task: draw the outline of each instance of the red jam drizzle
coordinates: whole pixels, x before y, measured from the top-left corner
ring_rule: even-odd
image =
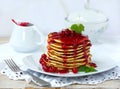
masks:
[[[89,64],[89,65],[94,67],[95,68],[98,66],[94,63],[92,62],[90,63]]]
[[[77,48],[78,46],[75,42],[73,46],[74,48],[74,59],[76,59],[77,52]]]
[[[66,53],[67,55],[67,49],[68,49],[66,45],[62,44],[62,49],[64,50],[64,54],[63,58],[64,62],[64,66],[66,66],[65,63],[67,62],[67,58]]]
[[[68,45],[71,45],[76,44],[76,45],[81,43],[85,40],[88,40],[88,37],[86,36],[81,35],[83,34],[79,34],[74,31],[68,30],[70,29],[66,29],[60,32],[56,32],[50,33],[53,35],[49,37],[51,38],[50,41],[50,42],[54,42],[55,39],[57,39],[61,40],[62,43],[66,44],[66,48],[65,46],[66,49]]]
[[[67,61],[67,56],[66,56],[68,52],[67,49],[68,51],[68,46],[71,45],[73,45],[74,51],[74,52],[73,56],[75,60],[76,58],[78,45],[83,43],[83,48],[84,56],[87,64],[87,58],[88,60],[86,50],[85,49],[86,45],[87,44],[82,42],[89,41],[87,36],[83,36],[82,34],[79,34],[74,31],[68,30],[70,29],[64,29],[66,30],[62,30],[61,32],[55,32],[51,33],[52,35],[51,34],[49,44],[54,42],[55,39],[59,39],[62,43],[62,48],[64,51],[64,57],[63,58],[64,62],[64,66],[66,66],[66,64],[65,64]]]
[[[88,58],[86,50],[86,42],[83,42],[83,48],[84,56],[86,64],[88,64]]]
[[[75,61],[77,54],[77,49],[79,44],[80,46],[80,43],[83,47],[82,50],[84,54],[85,62],[85,63],[90,65],[91,66],[97,67],[96,66],[96,64],[94,63],[88,63],[88,56],[86,51],[86,47],[89,45],[91,46],[90,42],[89,44],[87,44],[89,41],[88,36],[84,36],[81,34],[79,34],[74,31],[72,31],[68,29],[65,29],[60,32],[56,32],[50,33],[48,41],[48,45],[50,45],[56,42],[55,41],[55,40],[59,40],[62,42],[59,44],[63,44],[61,46],[63,47],[60,47],[64,50],[63,53],[64,53],[63,60],[63,62],[64,60],[63,65],[66,66],[67,60],[67,56],[69,55],[68,53],[69,51],[67,50],[71,48],[68,47],[72,45],[74,47],[70,49],[74,49],[73,52],[74,50],[73,56]],[[68,71],[68,69],[58,70],[56,70],[58,69],[52,66],[48,67],[48,66],[44,61],[43,59],[45,59],[46,62],[48,59],[48,63],[50,59],[49,60],[49,55],[47,58],[45,54],[44,55],[42,55],[40,63],[41,63],[43,68],[46,72],[50,72],[59,73],[57,72],[62,73],[67,73]],[[72,69],[73,73],[77,73],[78,72],[78,68],[74,68]],[[48,53],[51,49],[50,47],[47,47],[48,51]],[[75,62],[73,63],[76,64]]]

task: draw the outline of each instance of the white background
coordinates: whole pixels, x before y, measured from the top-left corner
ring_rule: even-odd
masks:
[[[46,34],[52,31],[56,31],[60,30],[65,27],[65,23],[64,19],[66,15],[66,10],[68,14],[69,13],[76,11],[80,12],[83,8],[84,3],[82,2],[85,0],[1,0],[0,5],[0,35],[1,37],[10,36],[12,32],[14,24],[13,26],[13,23],[11,21],[12,18],[17,19],[19,19],[25,21],[29,21],[33,23],[37,26],[38,26],[39,30],[45,34]],[[120,32],[120,0],[91,0],[90,5],[91,8],[95,8],[104,12],[104,13],[109,19],[109,24],[107,29],[105,33],[103,34],[110,36],[119,36]],[[61,1],[63,2],[61,5]]]

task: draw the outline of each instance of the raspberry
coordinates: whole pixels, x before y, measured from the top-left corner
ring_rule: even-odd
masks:
[[[96,64],[91,62],[90,64],[89,62],[89,65],[94,67],[95,68],[98,66]]]
[[[53,73],[57,73],[57,68],[52,66],[49,68],[49,72]]]
[[[61,37],[65,37],[65,32],[63,31],[61,31],[60,34]]]
[[[71,31],[68,29],[65,30],[65,35],[69,36],[70,34],[71,36]]]
[[[46,61],[45,63],[44,59],[41,59],[39,60],[40,64],[45,65],[46,65]]]
[[[42,64],[43,60],[44,59],[40,58],[39,63]]]
[[[48,57],[44,54],[42,54],[41,59],[40,57],[39,63],[43,65],[46,65],[46,57]]]
[[[78,73],[78,68],[73,68],[72,71],[74,73]]]
[[[59,73],[64,74],[64,73],[68,73],[68,69],[63,69],[65,70],[59,70]]]
[[[47,56],[46,54],[42,54],[41,56],[44,60],[45,58],[46,60]]]
[[[46,65],[42,65],[42,67],[45,72],[49,72],[49,67]]]

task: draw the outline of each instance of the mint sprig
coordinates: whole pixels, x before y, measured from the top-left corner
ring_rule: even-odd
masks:
[[[92,66],[89,67],[85,66],[80,66],[78,69],[79,72],[85,72],[86,73],[98,71]]]
[[[75,31],[75,32],[80,34],[80,32],[81,34],[83,30],[84,32],[84,26],[81,24],[74,24],[69,28],[74,31]]]

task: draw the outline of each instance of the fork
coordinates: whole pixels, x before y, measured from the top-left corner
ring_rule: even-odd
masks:
[[[12,60],[14,59],[7,59],[5,60],[4,60],[8,67],[14,72],[18,72],[30,75],[32,77],[32,81],[36,84],[42,87],[46,86],[50,86],[50,83],[47,82],[43,80],[38,77],[37,77],[28,71],[24,71],[20,69],[18,65]]]

